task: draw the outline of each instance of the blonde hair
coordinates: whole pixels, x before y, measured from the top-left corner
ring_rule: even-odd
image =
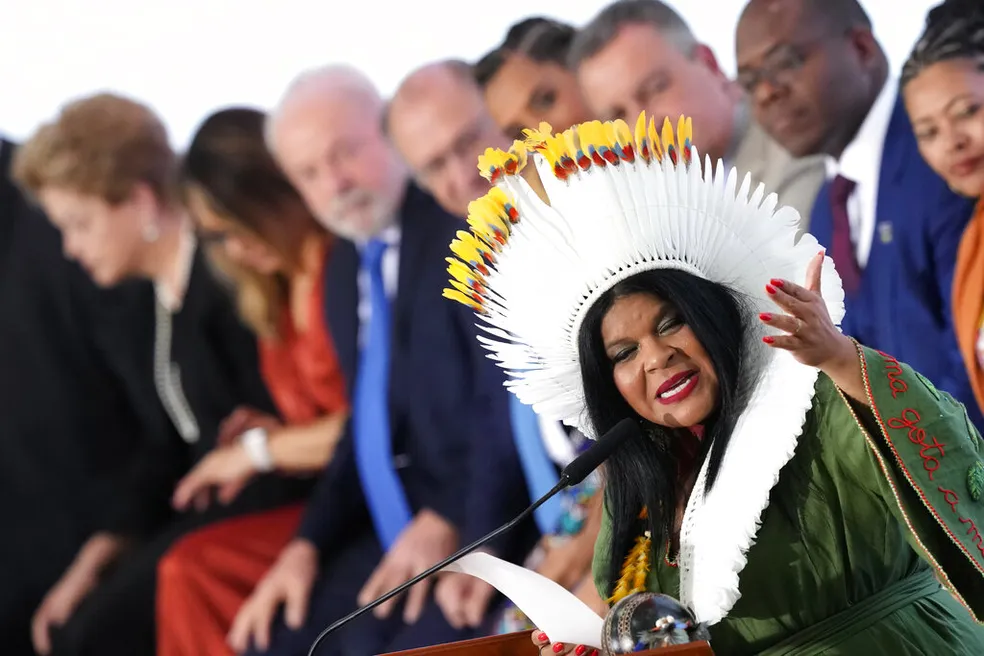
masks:
[[[205,120],[193,138],[181,166],[182,185],[186,194],[197,193],[212,212],[231,223],[237,231],[260,241],[275,251],[289,269],[300,267],[301,247],[304,239],[312,234],[324,234],[327,242],[328,236],[317,223],[299,194],[290,184],[265,146],[263,135],[265,116],[262,112],[247,108],[231,108],[217,112]],[[214,248],[209,250],[209,256],[218,269],[231,279],[235,287],[239,312],[244,321],[261,337],[278,339],[283,313],[288,303],[290,281],[287,273],[264,274],[236,264]]]
[[[237,310],[242,320],[258,337],[269,340],[278,341],[282,340],[281,327],[282,317],[289,299],[289,280],[284,273],[264,274],[235,263],[231,260],[219,248],[208,248],[207,254],[214,270],[232,286],[231,292],[235,295]]]
[[[45,187],[59,187],[100,198],[113,206],[129,199],[135,185],[142,183],[148,186],[162,205],[170,205],[177,200],[177,158],[169,143],[166,129],[156,114],[147,106],[121,96],[103,93],[66,104],[54,120],[41,126],[16,152],[13,167],[14,178],[27,192],[36,196]]]

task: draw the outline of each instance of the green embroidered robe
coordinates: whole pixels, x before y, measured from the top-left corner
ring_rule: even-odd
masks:
[[[818,379],[815,398],[793,458],[782,470],[739,578],[741,596],[724,619],[710,628],[714,653],[721,655],[905,655],[984,654],[984,628],[976,622],[984,615],[984,445],[962,406],[905,365],[876,351],[859,348],[871,407],[849,402],[825,375]],[[679,598],[679,574],[657,544],[647,588]],[[609,559],[610,525],[606,516],[596,548],[594,567],[596,584],[604,597],[609,588],[606,575]],[[769,435],[762,435],[762,448],[768,448]]]

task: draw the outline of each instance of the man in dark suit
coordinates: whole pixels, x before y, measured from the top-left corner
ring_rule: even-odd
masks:
[[[0,140],[0,326],[0,471],[0,605],[0,642],[6,655],[17,656],[32,654],[30,621],[43,596],[75,558],[84,541],[107,521],[104,509],[114,505],[114,482],[134,454],[139,427],[120,380],[110,372],[95,346],[93,326],[85,320],[88,282],[83,272],[62,257],[59,235],[42,214],[29,204],[8,176],[14,144]],[[93,585],[95,581],[73,581],[71,585]]]
[[[739,75],[751,90],[758,121],[796,157],[820,153],[829,155],[828,178],[814,206],[810,229],[833,258],[844,282],[848,310],[843,329],[865,344],[890,353],[909,364],[966,405],[971,421],[980,429],[984,424],[959,354],[951,321],[951,287],[959,239],[972,213],[972,202],[953,194],[922,160],[884,51],[873,35],[871,22],[857,0],[752,0],[743,11],[737,34]]]
[[[451,553],[464,542],[496,527],[524,508],[527,497],[508,422],[508,402],[500,375],[475,342],[474,319],[454,308],[440,296],[446,280],[444,256],[460,223],[414,186],[381,132],[383,101],[363,75],[349,68],[330,68],[306,74],[293,85],[270,120],[267,138],[277,159],[322,224],[343,238],[333,248],[326,271],[327,320],[350,386],[352,420],[317,488],[298,534],[240,612],[230,636],[233,647],[281,655],[302,654],[325,625],[405,581]],[[471,631],[454,629],[434,603],[427,584],[419,584],[403,600],[382,606],[374,617],[364,617],[323,645],[325,654],[373,654],[465,638]],[[528,545],[519,534],[494,546],[505,557]],[[475,449],[487,455],[480,472],[473,467]],[[284,619],[274,616],[283,603]]]
[[[385,124],[387,134],[416,179],[446,211],[462,220],[468,216],[468,204],[488,191],[488,186],[475,164],[486,148],[508,149],[511,141],[493,120],[472,66],[458,60],[443,60],[424,65],[408,74],[398,87],[389,104]],[[602,517],[600,492],[596,494],[597,480],[590,479],[541,505],[534,516],[544,538],[525,563],[545,576],[571,590],[577,590],[583,600],[596,604],[600,602],[589,570]],[[512,430],[531,497],[537,499],[557,484],[559,468],[565,466],[586,443],[586,438],[559,423],[537,415],[531,407],[510,396],[510,415]],[[449,620],[460,625],[480,625],[494,597],[492,587],[473,577],[445,577],[436,588],[436,597]],[[497,631],[521,630],[524,626],[516,621],[497,624]],[[592,497],[589,508],[579,509],[573,499]],[[590,515],[584,525],[573,518],[582,510]],[[504,617],[517,616],[506,608]]]

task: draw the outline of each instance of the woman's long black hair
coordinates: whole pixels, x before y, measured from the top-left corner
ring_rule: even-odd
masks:
[[[620,577],[623,562],[635,538],[648,528],[653,544],[661,547],[671,533],[680,493],[678,446],[686,429],[671,429],[654,425],[639,418],[617,390],[613,376],[613,366],[606,353],[601,336],[602,320],[617,299],[636,294],[647,294],[673,305],[707,353],[715,370],[720,388],[718,406],[704,425],[704,434],[696,467],[709,457],[707,491],[713,485],[731,434],[744,407],[748,383],[745,364],[744,344],[749,327],[743,297],[726,287],[678,270],[665,269],[639,273],[619,283],[601,297],[587,313],[579,334],[580,367],[583,380],[587,413],[597,435],[603,434],[626,417],[636,417],[643,426],[642,436],[627,441],[605,464],[605,503],[611,519],[612,537],[608,567],[609,595]],[[647,519],[639,519],[643,509],[647,509]]]

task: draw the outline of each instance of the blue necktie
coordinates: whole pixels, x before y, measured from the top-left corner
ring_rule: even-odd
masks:
[[[388,244],[379,240],[372,240],[365,247],[362,254],[362,268],[368,276],[371,313],[361,351],[354,392],[353,427],[355,458],[363,490],[377,534],[384,548],[388,550],[411,519],[412,513],[393,463],[388,401],[388,390],[391,328],[389,303],[384,286],[382,261]]]
[[[532,500],[536,500],[551,490],[559,480],[556,470],[547,453],[541,434],[538,417],[532,407],[525,405],[513,394],[509,394],[511,422],[516,446]],[[535,510],[534,517],[542,535],[554,534],[557,530],[563,510],[562,502],[559,496],[555,496]]]

